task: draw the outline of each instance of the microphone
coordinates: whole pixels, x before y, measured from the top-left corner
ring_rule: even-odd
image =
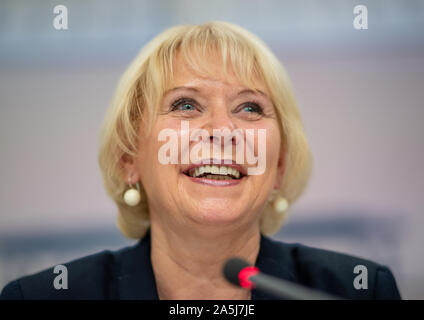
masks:
[[[250,289],[255,288],[267,292],[284,299],[307,300],[342,300],[340,298],[312,289],[284,280],[261,273],[257,267],[248,265],[250,264],[241,258],[231,258],[224,264],[223,273],[226,279],[231,283],[237,286]]]

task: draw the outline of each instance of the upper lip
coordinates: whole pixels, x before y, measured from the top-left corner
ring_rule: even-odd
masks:
[[[247,172],[246,168],[232,160],[231,159],[231,163],[226,163],[224,162],[229,162],[229,160],[223,160],[225,159],[220,160],[216,159],[202,159],[200,163],[196,164],[189,164],[182,167],[182,172],[186,174],[192,169],[206,165],[227,166],[233,168],[237,170],[241,173],[242,176],[246,176]]]

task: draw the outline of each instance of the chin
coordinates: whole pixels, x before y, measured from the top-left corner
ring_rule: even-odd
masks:
[[[198,207],[195,211],[191,211],[190,215],[192,219],[200,224],[211,226],[215,225],[218,226],[223,226],[233,224],[238,224],[244,218],[248,211],[248,208],[243,209],[233,205],[224,205],[226,201],[222,201],[220,206],[210,206]],[[216,205],[216,200],[214,202]]]

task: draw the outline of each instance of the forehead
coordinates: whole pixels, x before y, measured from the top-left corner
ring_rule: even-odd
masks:
[[[188,63],[186,59],[178,53],[173,60],[172,67],[172,76],[167,85],[167,89],[183,86],[202,86],[220,88],[225,88],[231,90],[249,89],[262,91],[266,94],[269,94],[265,84],[257,77],[253,79],[253,83],[247,83],[247,81],[242,81],[239,76],[235,73],[233,68],[230,62],[228,61],[225,69],[221,56],[216,53],[209,53],[201,59],[199,57],[198,61]]]

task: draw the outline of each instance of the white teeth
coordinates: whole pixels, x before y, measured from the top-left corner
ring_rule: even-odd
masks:
[[[211,173],[214,174],[220,174],[220,170],[219,167],[215,166],[212,166],[211,169]]]
[[[189,171],[190,176],[195,177],[201,176],[201,175],[209,173],[211,173],[205,176],[206,178],[213,179],[225,180],[232,179],[232,177],[234,177],[238,179],[240,177],[240,173],[238,170],[231,167],[225,166],[208,165],[204,165]],[[216,176],[216,175],[220,175],[221,176]]]
[[[227,167],[222,166],[222,167],[219,168],[219,174],[222,175],[227,175]]]

